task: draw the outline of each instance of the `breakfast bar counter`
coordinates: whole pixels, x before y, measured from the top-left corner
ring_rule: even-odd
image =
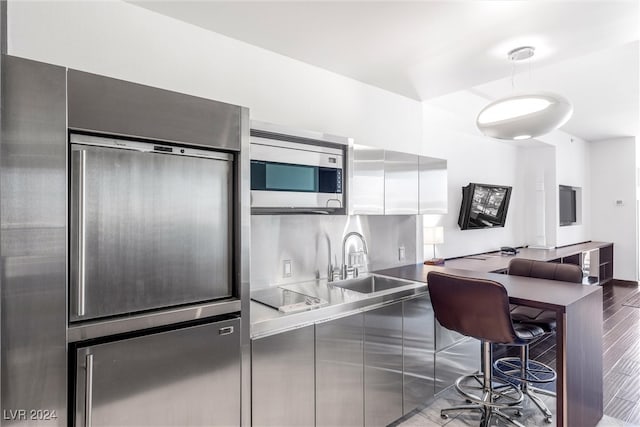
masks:
[[[429,271],[437,271],[474,278],[493,280],[502,284],[506,289],[511,303],[547,309],[555,311],[557,320],[556,346],[557,358],[556,362],[557,376],[557,403],[556,418],[557,426],[569,427],[578,426],[584,427],[595,426],[603,416],[602,339],[602,287],[506,275],[419,264],[406,266],[393,268],[374,272],[377,274],[419,282],[427,282],[426,278]]]

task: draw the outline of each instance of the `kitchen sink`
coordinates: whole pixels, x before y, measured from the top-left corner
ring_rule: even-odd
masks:
[[[372,293],[391,289],[408,285],[410,283],[385,277],[372,275],[366,277],[346,280],[332,283],[333,286],[361,293]]]

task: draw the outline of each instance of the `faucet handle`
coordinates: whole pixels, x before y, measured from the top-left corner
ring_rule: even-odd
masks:
[[[348,265],[350,266],[344,266],[344,270],[342,276],[343,279],[348,279],[357,277],[356,274],[356,268],[352,266]]]
[[[328,277],[328,281],[331,282],[342,279],[341,278],[341,271],[340,267],[336,266],[330,266],[329,276]]]

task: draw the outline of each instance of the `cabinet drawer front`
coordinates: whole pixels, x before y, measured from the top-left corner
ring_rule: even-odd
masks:
[[[357,314],[316,325],[316,426],[320,427],[345,426],[360,426],[364,425],[363,402],[363,328],[364,314]]]
[[[315,421],[314,401],[315,397],[314,372],[314,325],[261,338],[252,341],[252,426],[297,427],[313,426]]]
[[[159,425],[182,426],[238,425],[240,420],[240,344],[239,335],[240,319],[234,319],[80,348],[77,351],[76,426],[148,426]]]

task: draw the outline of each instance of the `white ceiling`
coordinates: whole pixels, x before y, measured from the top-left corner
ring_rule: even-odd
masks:
[[[572,100],[575,110],[574,116],[563,129],[587,140],[621,136],[638,135],[638,43],[640,28],[638,1],[554,1],[548,0],[510,1],[498,0],[405,2],[401,1],[287,1],[160,1],[138,0],[132,2],[148,9],[353,78],[417,100],[426,100],[456,91],[471,89],[492,99],[510,92],[511,65],[506,58],[506,52],[517,46],[534,45],[537,53],[530,62],[532,79],[518,74],[515,88],[524,88],[526,84],[540,84],[537,88],[559,92]]]

